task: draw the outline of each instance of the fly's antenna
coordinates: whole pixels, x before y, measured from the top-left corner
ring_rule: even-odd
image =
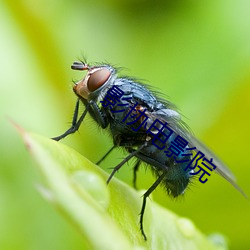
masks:
[[[72,66],[71,64],[71,69],[76,70],[89,70],[90,67],[85,63],[83,62],[74,61],[76,62],[73,62]]]

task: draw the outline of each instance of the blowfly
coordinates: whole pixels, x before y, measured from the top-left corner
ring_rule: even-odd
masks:
[[[77,99],[71,127],[63,134],[52,139],[58,141],[78,130],[87,113],[89,113],[96,123],[103,129],[108,129],[113,139],[113,146],[98,163],[100,163],[111,151],[117,147],[122,147],[129,153],[121,163],[115,166],[110,176],[107,181],[108,184],[116,172],[127,162],[132,158],[136,158],[134,169],[134,186],[136,181],[136,172],[142,163],[148,165],[156,177],[156,180],[143,195],[143,200],[140,215],[140,229],[145,240],[146,240],[146,235],[143,228],[143,219],[147,198],[155,189],[161,183],[170,196],[175,197],[182,195],[197,173],[201,183],[205,183],[213,170],[229,181],[237,190],[244,194],[236,183],[233,175],[229,169],[212,153],[191,134],[182,120],[180,115],[173,104],[157,96],[155,92],[150,90],[149,86],[141,83],[132,78],[118,76],[118,70],[112,66],[107,64],[91,66],[84,62],[79,62],[74,62],[71,68],[74,70],[82,70],[87,72],[86,76],[72,87]],[[85,107],[84,111],[79,117],[79,109],[80,101]]]

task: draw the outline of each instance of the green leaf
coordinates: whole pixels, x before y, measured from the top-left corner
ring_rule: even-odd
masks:
[[[143,193],[135,190],[118,180],[114,176],[109,185],[106,185],[108,174],[75,151],[59,142],[30,133],[26,132],[19,128],[25,143],[30,153],[35,160],[45,179],[46,187],[39,185],[39,189],[47,200],[55,205],[63,214],[81,233],[84,239],[85,244],[82,249],[106,249],[110,250],[149,249],[226,249],[226,244],[222,242],[215,244],[199,231],[189,219],[182,218],[156,204],[152,199],[148,199],[144,220],[144,227],[148,240],[145,242],[139,229],[139,214],[141,207],[142,201],[141,197]]]

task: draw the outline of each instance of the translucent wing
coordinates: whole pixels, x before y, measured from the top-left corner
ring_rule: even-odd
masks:
[[[235,176],[233,174],[225,164],[210,150],[202,143],[197,139],[193,136],[187,125],[181,120],[181,117],[179,113],[173,109],[163,109],[152,113],[148,114],[152,119],[152,120],[157,118],[163,122],[168,122],[169,125],[176,133],[177,134],[181,136],[189,142],[190,146],[195,147],[196,147],[197,151],[201,150],[200,151],[205,154],[206,158],[211,159],[209,158],[213,158],[213,162],[216,166],[215,172],[216,172],[220,175],[235,187],[244,197],[248,199],[248,197],[238,185],[237,185]]]
[[[213,158],[213,162],[216,166],[215,172],[216,172],[220,175],[235,187],[244,197],[248,199],[248,197],[238,185],[237,185],[235,176],[233,174],[225,164],[210,150],[202,143],[200,141],[190,134],[188,136],[189,138],[189,142],[193,145],[199,150],[203,152],[206,156],[208,158]]]

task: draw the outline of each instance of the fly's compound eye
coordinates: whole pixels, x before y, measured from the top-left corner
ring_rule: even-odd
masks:
[[[108,79],[110,76],[111,72],[107,69],[103,68],[104,69],[100,69],[90,74],[87,84],[88,89],[91,93],[92,92],[96,90],[102,86]]]

